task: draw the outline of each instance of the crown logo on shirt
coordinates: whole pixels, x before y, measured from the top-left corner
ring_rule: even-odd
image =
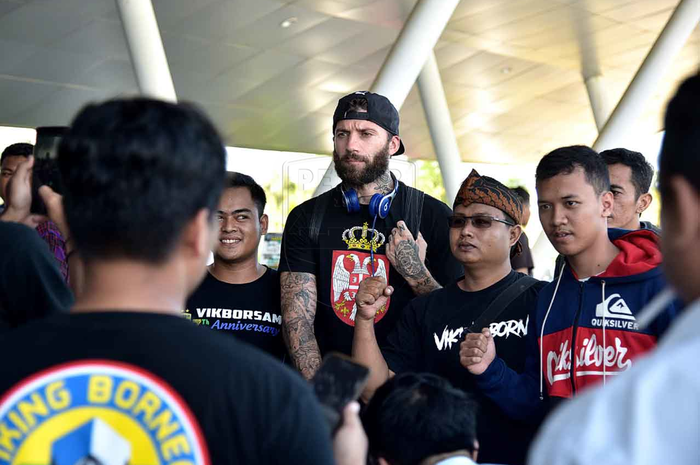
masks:
[[[370,227],[366,221],[362,227],[356,226],[345,230],[342,235],[342,239],[348,246],[348,250],[355,249],[369,251],[371,247],[371,250],[376,253],[378,248],[385,244],[385,235]],[[368,233],[371,233],[371,239],[368,239]]]

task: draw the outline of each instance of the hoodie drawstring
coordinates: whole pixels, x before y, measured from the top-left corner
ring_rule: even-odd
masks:
[[[602,354],[603,372],[603,383],[605,386],[606,380],[606,348],[607,350],[606,341],[606,314],[608,310],[606,302],[605,289],[606,282],[603,280],[601,281],[602,287],[602,295],[603,317],[602,323],[603,327],[603,350]]]
[[[566,262],[564,259],[564,263],[560,271],[552,298],[550,302],[549,306],[544,318],[541,330],[539,345],[540,353],[540,368],[539,372],[540,382],[540,400],[543,401],[544,399],[543,393],[544,391],[544,383],[543,350],[543,338],[546,322],[554,301],[557,294],[558,288],[560,284],[564,269],[566,266]]]

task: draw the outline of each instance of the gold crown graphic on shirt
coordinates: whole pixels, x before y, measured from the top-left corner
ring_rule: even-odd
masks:
[[[371,249],[376,253],[378,248],[385,244],[385,236],[375,229],[371,229],[366,221],[362,227],[356,226],[345,230],[342,236],[343,240],[348,246],[348,250],[355,249],[369,251]],[[368,239],[368,233],[372,234],[371,239]]]

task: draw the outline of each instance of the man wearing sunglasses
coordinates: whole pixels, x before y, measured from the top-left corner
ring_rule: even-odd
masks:
[[[468,332],[488,328],[493,335],[500,354],[516,369],[525,369],[525,342],[531,310],[535,309],[538,293],[544,284],[512,270],[510,262],[512,248],[516,245],[521,234],[522,205],[515,193],[496,180],[473,171],[462,184],[454,204],[454,213],[448,221],[450,227],[449,238],[452,254],[463,265],[464,277],[451,285],[415,299],[405,309],[401,319],[380,350],[374,332],[374,316],[394,290],[379,277],[368,278],[361,282],[357,297],[358,313],[354,329],[353,357],[371,368],[370,380],[362,398],[368,400],[380,385],[395,374],[406,372],[430,372],[446,378],[455,386],[474,395],[480,405],[477,423],[481,459],[485,462],[517,464],[524,463],[525,454],[535,428],[510,419],[491,401],[477,391],[474,378],[460,363],[460,343]],[[510,302],[501,299],[505,295],[512,296]],[[520,284],[528,281],[531,287]]]

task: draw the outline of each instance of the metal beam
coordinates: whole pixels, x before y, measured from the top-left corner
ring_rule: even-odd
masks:
[[[448,202],[452,202],[456,196],[463,179],[461,167],[462,160],[456,138],[448,105],[434,53],[432,51],[418,78],[418,86],[423,106],[444,185]]]
[[[585,83],[589,98],[593,115],[598,131],[601,131],[604,127],[610,115],[611,107],[602,76],[596,75],[585,79]]]
[[[396,42],[389,53],[372,86],[372,91],[384,95],[400,110],[407,96],[432,52],[460,0],[419,0],[412,11]]]
[[[594,145],[594,149],[598,151],[614,148],[623,144],[627,135],[637,118],[643,112],[645,103],[652,95],[664,73],[668,69],[674,58],[680,51],[700,19],[700,0],[682,0],[677,7],[628,87],[600,134]]]
[[[460,0],[418,0],[378,74],[370,90],[385,96],[400,110],[407,96],[441,35]],[[329,190],[339,182],[332,162],[315,191],[314,197]]]
[[[149,97],[175,102],[177,98],[156,18],[151,0],[116,0],[117,5],[129,49],[131,60],[139,87],[142,94]]]

